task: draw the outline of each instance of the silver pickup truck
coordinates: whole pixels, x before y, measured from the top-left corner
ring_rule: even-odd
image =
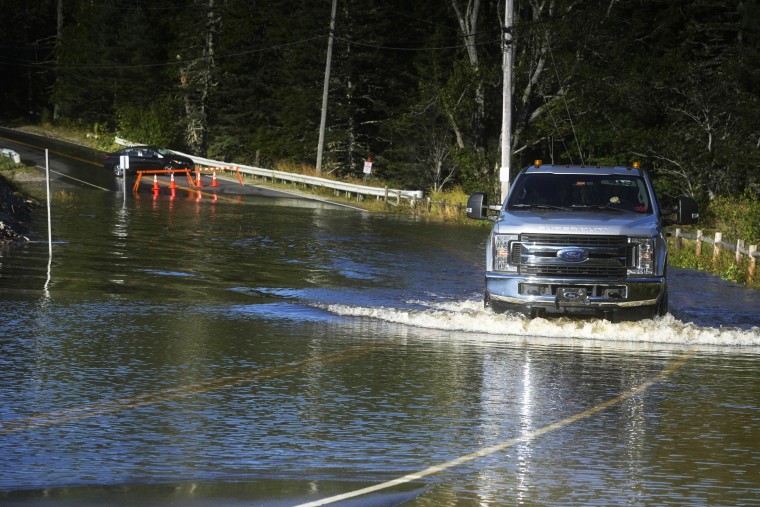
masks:
[[[668,312],[666,225],[675,224],[694,224],[699,216],[695,201],[688,197],[679,197],[675,209],[663,210],[658,202],[649,175],[635,164],[631,167],[544,166],[538,161],[518,173],[498,215],[490,216],[486,193],[480,192],[470,195],[467,206],[467,217],[494,221],[486,254],[485,305],[496,312],[515,311],[534,317],[548,314],[596,314],[612,320],[654,317]]]

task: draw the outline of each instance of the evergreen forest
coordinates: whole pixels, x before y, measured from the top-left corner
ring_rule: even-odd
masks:
[[[515,0],[511,26],[505,26],[505,0],[335,0],[334,30],[331,26],[332,0],[0,0],[0,119],[6,125],[34,122],[64,125],[186,151],[199,156],[272,168],[281,163],[316,165],[324,91],[327,87],[322,173],[339,178],[362,177],[363,162],[371,156],[378,180],[407,189],[436,190],[459,187],[466,191],[488,189],[497,194],[501,150],[504,50],[512,51],[511,168],[519,168],[537,159],[556,164],[628,165],[637,160],[655,176],[661,195],[692,194],[703,203],[731,195],[757,200],[760,179],[760,0]]]

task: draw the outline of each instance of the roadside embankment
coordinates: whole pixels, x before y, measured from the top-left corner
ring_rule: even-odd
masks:
[[[27,223],[32,220],[32,210],[40,205],[38,202],[26,195],[10,180],[5,177],[4,164],[0,169],[0,246],[29,241],[25,235],[28,231]]]

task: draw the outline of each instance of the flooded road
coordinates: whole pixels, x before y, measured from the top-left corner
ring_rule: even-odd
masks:
[[[599,320],[533,319],[494,314],[482,308],[483,259],[487,230],[362,212],[300,199],[258,196],[214,199],[189,193],[124,195],[117,189],[76,188],[53,208],[53,256],[48,258],[46,219],[40,211],[30,244],[0,253],[0,505],[388,505],[431,506],[537,505],[760,505],[760,375],[760,317],[756,294],[695,272],[673,270],[671,315],[656,321],[614,324]]]

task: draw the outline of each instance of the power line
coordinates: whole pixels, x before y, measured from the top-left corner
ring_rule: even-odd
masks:
[[[208,58],[208,56],[200,56],[195,58],[181,59],[175,61],[169,60],[162,62],[131,64],[111,64],[107,63],[99,64],[68,64],[41,62],[33,62],[26,59],[26,63],[16,63],[11,65],[22,67],[31,67],[35,68],[44,67],[49,67],[59,69],[133,69],[162,67],[181,66],[198,61],[202,61]],[[307,43],[316,40],[324,39],[323,35],[313,37],[287,43],[270,46],[265,48],[254,48],[215,55],[213,59],[218,60],[283,49],[289,47]]]
[[[135,69],[180,66],[199,61],[205,60],[207,56],[197,56],[199,57],[174,61],[170,60],[161,62],[128,64],[104,63],[80,64],[66,64],[47,62],[36,62],[28,60],[5,64],[21,67],[31,67],[35,68],[46,67],[53,67],[57,69]],[[389,46],[358,41],[344,37],[335,36],[335,39],[345,43],[368,48],[389,51],[427,52],[444,51],[462,49],[461,44],[446,46],[414,47]],[[261,48],[253,48],[214,55],[216,60],[220,60],[283,49],[323,39],[327,36],[320,35],[291,42],[283,43]],[[476,46],[485,46],[501,43],[498,39],[475,43]],[[26,47],[30,50],[35,47]]]
[[[409,47],[389,46],[360,42],[355,40],[336,36],[335,38],[344,42],[359,46],[375,49],[394,51],[426,52],[431,51],[439,51],[455,49],[460,49],[464,46],[460,44],[449,46],[419,47]],[[478,46],[491,45],[500,43],[500,39],[485,41],[472,44]]]

